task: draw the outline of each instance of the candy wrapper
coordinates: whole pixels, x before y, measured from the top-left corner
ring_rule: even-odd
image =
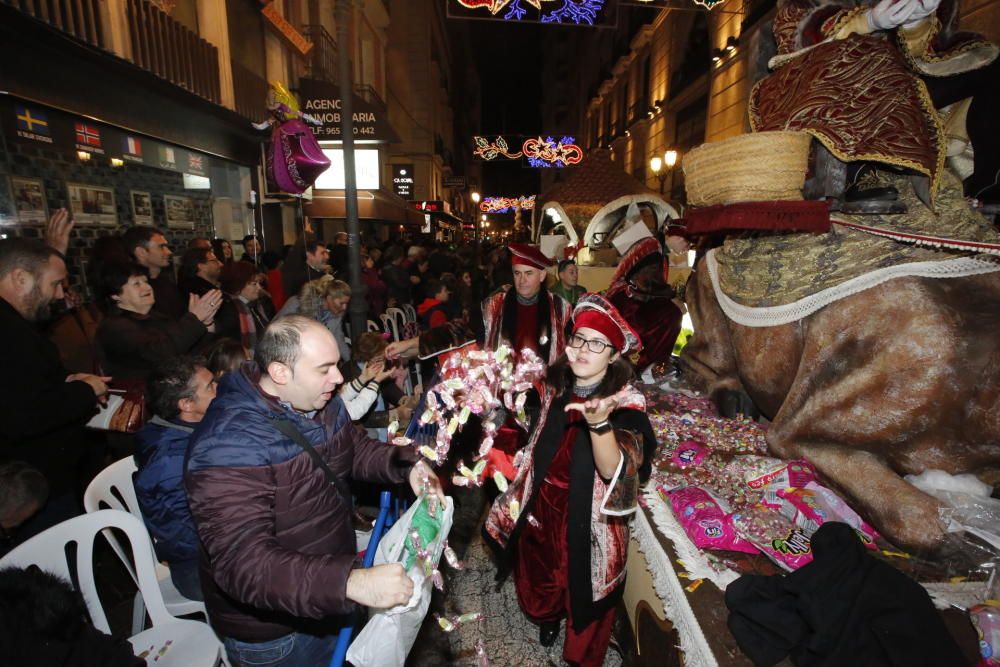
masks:
[[[981,660],[977,663],[977,667],[1000,667],[1000,601],[990,600],[987,604],[977,605],[969,609],[969,617],[978,635]]]
[[[669,493],[670,503],[677,518],[688,536],[698,548],[735,551],[757,554],[758,549],[738,535],[732,524],[731,518],[723,502],[715,498],[705,490],[697,487],[688,487]]]
[[[739,535],[758,548],[781,567],[789,571],[796,570],[812,561],[811,541],[805,533],[788,519],[777,512],[760,505],[732,515],[732,523]]]
[[[805,488],[789,488],[776,490],[776,495],[779,500],[779,512],[810,536],[826,521],[838,521],[848,524],[855,530],[863,544],[869,549],[876,550],[875,541],[879,534],[859,516],[838,496],[833,491],[814,482],[809,482]]]
[[[769,459],[761,468],[747,470],[744,476],[747,486],[755,490],[761,490],[767,487],[780,488],[803,488],[810,482],[816,479],[815,469],[809,462],[803,459],[791,461],[783,461],[775,459]]]

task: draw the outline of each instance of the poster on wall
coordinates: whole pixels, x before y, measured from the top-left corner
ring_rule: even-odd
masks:
[[[132,190],[130,192],[133,217],[135,224],[152,224],[153,220],[153,211],[150,192]]]
[[[77,224],[91,224],[111,226],[117,225],[118,221],[113,189],[85,184],[68,183],[69,205],[73,218]]]
[[[43,224],[48,219],[48,215],[43,180],[14,176],[10,177],[12,194],[16,212],[16,221],[21,224]]]
[[[164,195],[165,216],[168,228],[179,229],[194,229],[195,217],[193,202],[190,198],[170,195]]]

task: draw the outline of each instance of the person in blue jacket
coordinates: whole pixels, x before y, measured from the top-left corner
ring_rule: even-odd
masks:
[[[157,557],[169,563],[172,582],[185,597],[195,600],[203,600],[198,571],[199,541],[184,485],[184,462],[190,436],[216,395],[215,378],[201,360],[186,355],[170,359],[159,367],[150,379],[148,391],[155,417],[138,432],[135,458],[138,469],[133,480],[137,497],[146,525],[152,536]]]

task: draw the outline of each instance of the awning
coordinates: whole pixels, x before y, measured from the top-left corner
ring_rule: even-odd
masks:
[[[450,213],[444,212],[431,212],[427,214],[439,223],[440,227],[454,230],[461,229],[463,223],[462,219]],[[416,211],[419,215],[420,211]]]
[[[394,194],[381,191],[358,190],[358,207],[359,219],[417,226],[422,226],[424,222],[424,214],[408,207],[406,201]],[[330,190],[315,193],[312,200],[304,203],[305,215],[315,218],[346,218],[346,201],[343,191]]]

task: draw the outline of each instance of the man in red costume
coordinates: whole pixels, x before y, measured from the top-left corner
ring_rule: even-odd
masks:
[[[512,243],[508,246],[512,256],[514,285],[502,287],[484,300],[485,348],[496,349],[501,345],[509,345],[517,354],[527,347],[532,350],[547,364],[554,362],[565,347],[567,326],[570,320],[570,305],[561,297],[549,292],[545,285],[547,268],[553,264],[535,245]],[[495,467],[511,480],[514,474],[513,457],[525,444],[527,435],[510,417],[497,433],[491,458]],[[539,404],[537,392],[531,390],[525,409],[533,423]]]
[[[663,252],[660,244],[641,223],[637,223],[647,232],[625,251],[606,294],[607,298],[636,331],[645,345],[634,362],[640,373],[657,363],[669,361],[677,338],[680,332],[683,313],[681,308],[674,299],[674,293],[666,281],[666,266]],[[670,243],[686,246],[686,241],[678,237],[668,237]]]

